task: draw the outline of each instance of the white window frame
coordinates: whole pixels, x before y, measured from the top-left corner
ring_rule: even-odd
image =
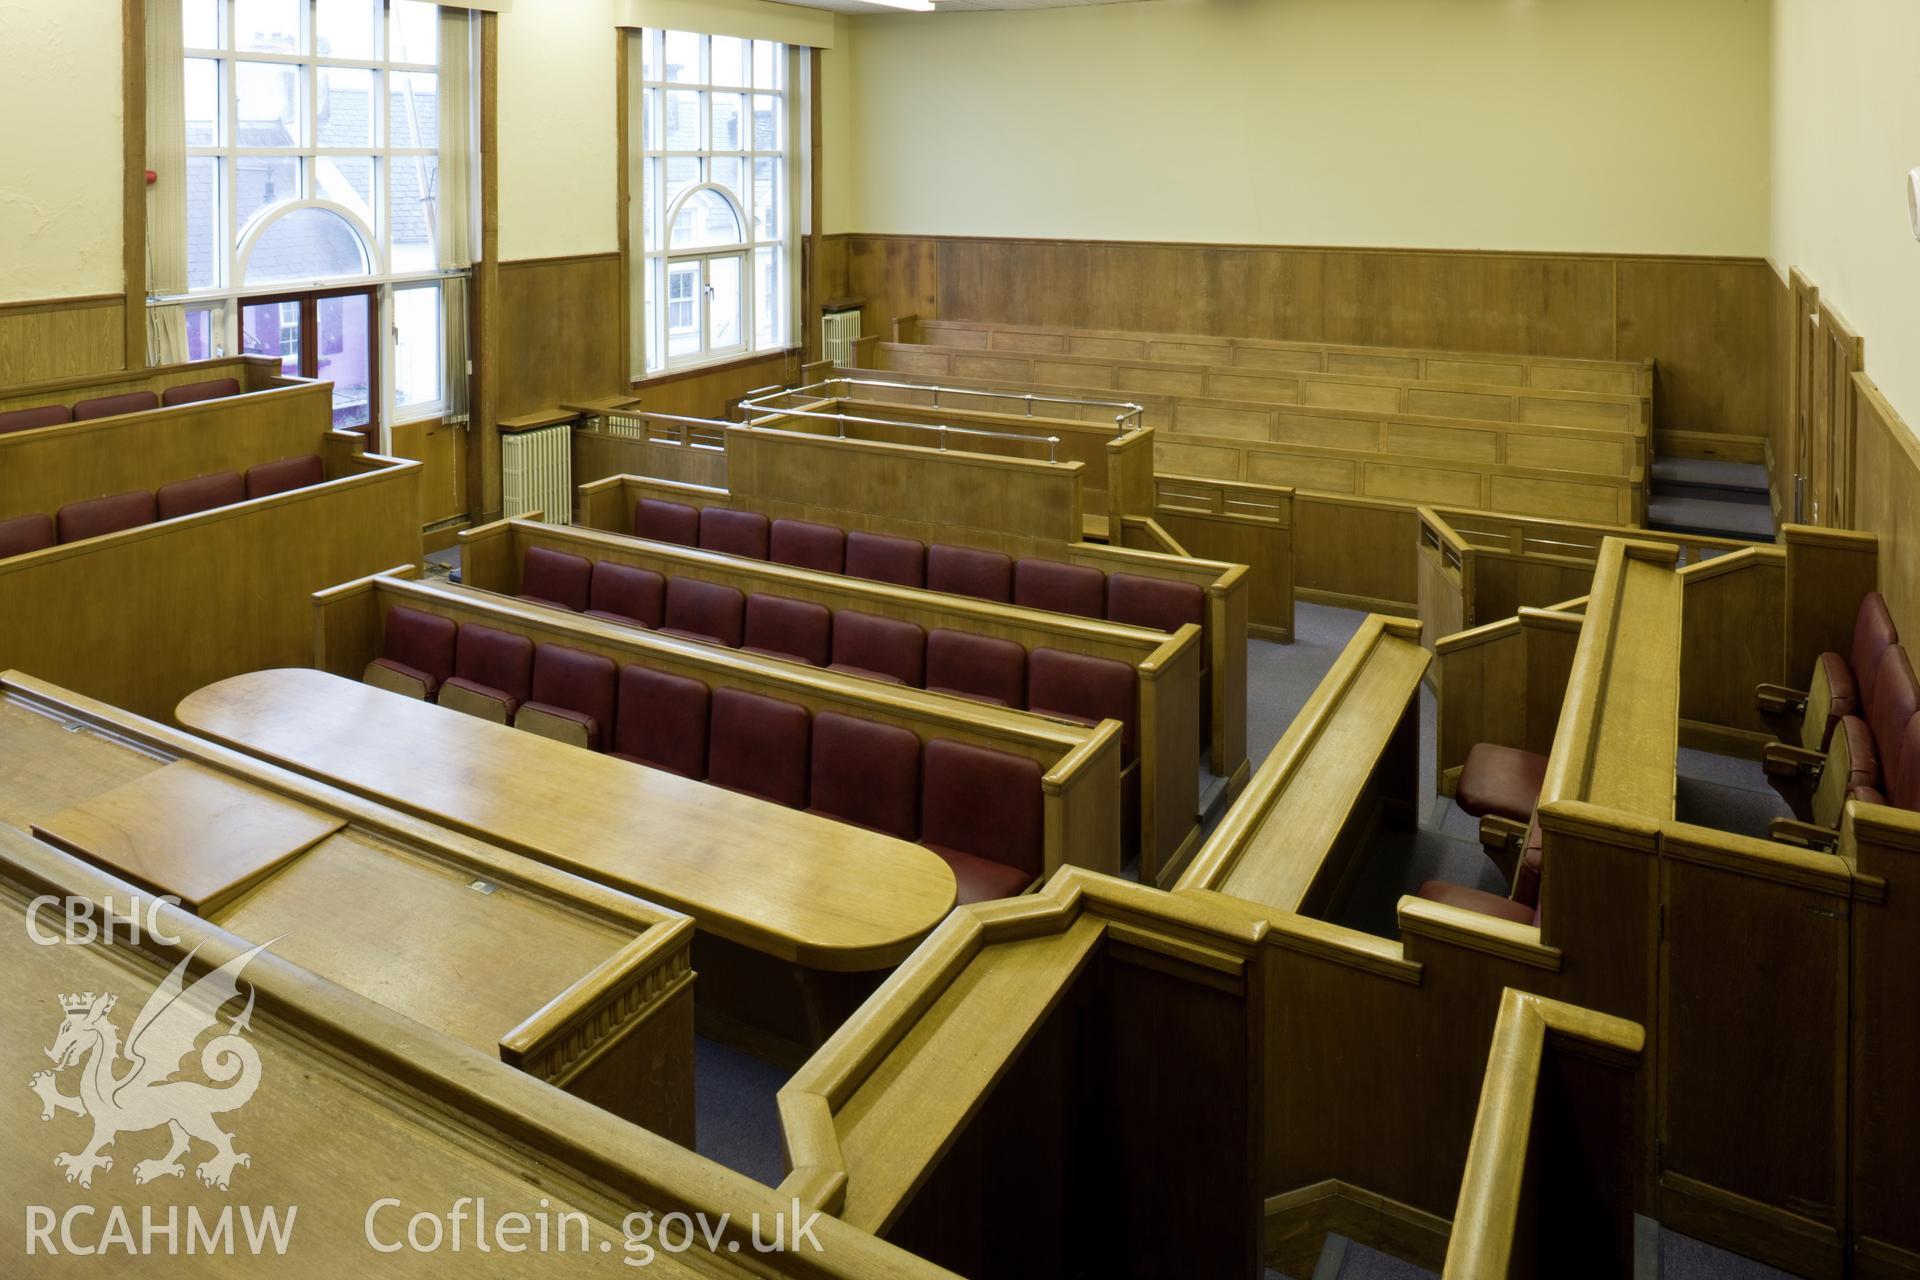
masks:
[[[217,351],[241,350],[241,313],[248,299],[353,285],[374,285],[377,306],[369,321],[380,329],[376,346],[382,402],[377,417],[383,433],[393,424],[440,416],[446,411],[448,379],[456,374],[440,364],[439,395],[431,402],[400,406],[393,378],[395,339],[392,320],[392,288],[469,276],[468,270],[392,270],[392,172],[395,164],[438,160],[438,147],[393,146],[388,118],[393,75],[418,72],[439,75],[439,65],[388,60],[393,18],[386,0],[374,0],[373,54],[367,58],[323,57],[314,52],[316,0],[300,0],[300,54],[241,51],[234,47],[236,0],[216,0],[223,47],[186,46],[183,57],[216,62],[220,116],[213,145],[187,145],[187,158],[214,158],[220,173],[214,194],[217,247],[213,283],[178,296],[150,296],[149,305],[183,305],[190,310],[209,309],[212,341]],[[365,274],[247,286],[242,283],[254,248],[268,225],[296,209],[316,207],[343,216],[361,237],[369,265]],[[295,66],[301,79],[301,146],[242,148],[238,142],[238,71],[240,62]],[[317,135],[321,71],[332,68],[370,72],[368,113],[370,140],[366,147],[321,146]],[[245,226],[237,225],[237,165],[240,158],[294,158],[300,187],[293,197],[255,211]],[[317,195],[318,161],[331,157],[346,159],[372,158],[371,222],[351,208]]]
[[[631,63],[636,86],[629,138],[631,207],[629,242],[633,248],[632,309],[635,349],[630,354],[633,378],[639,380],[789,348],[794,342],[798,198],[794,158],[799,142],[794,133],[800,90],[794,48],[775,43],[774,61],[780,80],[778,87],[713,83],[712,36],[699,34],[701,54],[697,79],[682,82],[647,77],[649,63],[664,76],[664,29],[650,28],[636,33]],[[697,191],[716,190],[728,201],[740,223],[743,238],[731,245],[674,248],[671,243],[672,221]],[[699,350],[679,356],[672,353],[668,283],[670,265],[700,262],[701,290],[694,307]],[[737,258],[740,264],[740,341],[723,347],[712,346],[712,259]],[[665,95],[673,90],[700,94],[698,143],[694,150],[666,148]],[[756,161],[772,161],[777,173],[778,237],[759,239],[753,204]],[[758,254],[774,251],[780,274],[780,297],[769,341],[760,342]],[[712,148],[714,94],[740,94],[744,103],[739,125],[741,148],[718,150]],[[773,97],[778,124],[775,150],[755,148],[754,98]],[[669,160],[695,160],[700,166],[695,181],[668,201],[664,182]],[[711,161],[736,159],[741,167],[743,193],[736,193],[716,180]],[[656,298],[661,321],[651,326],[647,298]],[[650,244],[646,234],[649,198],[656,236]],[[755,59],[749,46],[746,79],[753,80]],[[650,169],[657,177],[650,186],[646,178]],[[651,117],[654,136],[645,127]]]

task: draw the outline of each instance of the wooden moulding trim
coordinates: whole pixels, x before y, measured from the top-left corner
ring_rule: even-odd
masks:
[[[1780,527],[1780,541],[1790,547],[1800,545],[1857,551],[1877,550],[1878,538],[1876,534],[1790,523]]]
[[[1533,608],[1522,606],[1515,617],[1523,629],[1548,630],[1571,634],[1579,634],[1584,627],[1585,617],[1580,613]]]
[[[1394,639],[1418,647],[1421,628],[1419,622],[1370,615],[1347,646],[1240,797],[1177,882],[1177,888],[1218,889],[1237,863],[1250,839],[1266,821],[1274,804],[1285,792],[1345,702],[1347,694],[1367,668],[1374,654]],[[1419,670],[1423,673],[1432,656],[1421,648]],[[1409,693],[1419,685],[1417,674]]]
[[[1675,822],[1663,824],[1661,846],[1663,858],[1844,898],[1852,896],[1852,868],[1847,861],[1829,854],[1776,842]]]
[[[1455,258],[1527,259],[1546,261],[1640,262],[1769,266],[1765,256],[1697,255],[1634,253],[1610,253],[1598,251],[1542,251],[1248,243],[1124,240],[1068,240],[1039,237],[1004,237],[897,232],[843,231],[825,237],[862,240],[1035,245],[1109,248],[1192,249],[1240,252],[1267,250],[1271,251],[1345,255],[1386,255]],[[1580,357],[1551,357],[1562,360],[1574,360]],[[1629,361],[1607,361],[1611,363],[1633,363]]]
[[[501,272],[590,263],[617,263],[619,259],[618,250],[599,253],[587,253],[538,258],[503,260],[496,265]]]
[[[1380,977],[1417,986],[1423,982],[1423,964],[1406,958],[1404,944],[1400,939],[1388,939],[1310,917],[1274,909],[1266,909],[1268,929],[1264,939],[1268,945],[1370,973]],[[1216,894],[1211,890],[1182,890],[1197,896]],[[1256,906],[1237,899],[1226,898],[1237,905]]]
[[[1784,568],[1786,561],[1786,551],[1773,547],[1751,547],[1717,556],[1711,559],[1682,567],[1678,571],[1684,584],[1759,567]]]
[[[11,316],[69,310],[98,309],[125,305],[125,295],[120,293],[0,302],[0,318]],[[7,388],[10,394],[13,388]]]
[[[1516,615],[1445,636],[1435,638],[1433,650],[1436,656],[1444,656],[1500,640],[1517,637],[1520,633],[1520,618]]]
[[[1409,895],[1400,898],[1396,912],[1401,933],[1486,954],[1548,972],[1560,972],[1564,955],[1560,949],[1542,944],[1540,927],[1502,919]]]
[[[155,522],[0,559],[0,575],[33,569],[68,558],[84,556],[106,547],[130,544],[150,538],[164,537],[190,526],[207,526],[230,520],[242,519],[269,507],[284,506],[321,499],[350,486],[361,487],[384,483],[394,477],[421,470],[425,464],[411,460],[382,458],[361,474],[324,481],[319,484]]]
[[[822,448],[841,446],[917,458],[938,457],[984,469],[1070,473],[1077,476],[1084,473],[1086,463],[1078,461],[1052,461],[958,451],[933,451],[924,447],[880,441],[824,437],[764,424],[765,419],[748,426],[735,428],[778,437],[786,441],[799,442],[806,447]]]
[[[694,982],[689,949],[694,926],[691,919],[683,918],[648,929],[580,978],[504,1036],[499,1045],[503,1060],[562,1088]]]
[[[1843,837],[1849,830],[1857,839],[1904,853],[1920,853],[1920,815],[1911,811],[1853,801],[1848,801],[1842,823]]]
[[[1555,800],[1541,804],[1536,814],[1544,832],[1552,832],[1635,850],[1651,855],[1657,852],[1663,828],[1663,822],[1645,816],[1576,800]]]

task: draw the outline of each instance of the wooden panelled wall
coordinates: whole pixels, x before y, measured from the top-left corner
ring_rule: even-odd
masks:
[[[828,238],[821,265],[829,273],[845,261],[845,288],[829,274],[824,288],[864,299],[866,332],[883,332],[893,316],[906,314],[1015,323],[1610,359],[1654,358],[1658,361],[1659,430],[1710,436],[1689,451],[1760,460],[1773,406],[1761,371],[1771,355],[1772,272],[1762,260],[1018,240],[854,234]]]
[[[0,304],[0,386],[116,371],[126,368],[125,298],[118,294],[89,297]]]

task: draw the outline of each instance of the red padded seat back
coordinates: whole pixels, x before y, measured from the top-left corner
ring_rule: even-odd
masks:
[[[920,743],[916,734],[903,727],[872,722],[826,710],[812,717],[810,804],[812,811],[905,840],[914,840],[918,833]]]
[[[832,636],[832,665],[838,668],[852,668],[889,677],[905,685],[924,687],[926,633],[918,624],[905,620],[881,617],[848,608],[835,615]]]
[[[36,513],[0,521],[0,559],[25,554],[55,545],[54,523],[47,515]]]
[[[257,499],[316,485],[326,481],[324,463],[318,454],[309,454],[259,464],[250,468],[246,474],[247,498]]]
[[[768,517],[756,512],[717,507],[708,507],[699,512],[698,543],[702,549],[762,560],[768,559],[770,534]]]
[[[134,490],[119,494],[68,504],[56,513],[57,536],[60,543],[69,543],[152,523],[156,516],[155,496],[147,490]]]
[[[710,705],[709,688],[699,679],[628,664],[619,673],[614,752],[622,757],[697,780],[706,777]]]
[[[698,546],[700,515],[698,509],[688,504],[643,498],[635,504],[633,531],[637,537],[688,546]]]
[[[1024,558],[1015,564],[1013,603],[1022,606],[1095,618],[1104,618],[1106,576],[1098,568],[1035,558]]]
[[[589,606],[594,565],[585,557],[542,547],[530,547],[525,550],[519,597],[581,613]]]
[[[926,552],[923,544],[914,539],[855,530],[846,536],[845,571],[847,575],[904,586],[919,588],[926,585]]]
[[[1886,770],[1886,799],[1892,805],[1909,810],[1920,810],[1920,714],[1909,719],[1900,739],[1897,767]]]
[[[929,550],[927,561],[927,588],[1003,603],[1011,602],[1013,565],[1010,556],[997,551],[935,543]]]
[[[240,394],[241,388],[237,379],[229,377],[170,387],[163,392],[161,402],[163,406],[174,406],[228,397]]]
[[[66,405],[48,405],[19,409],[0,413],[0,435],[12,432],[63,424],[73,421],[71,412]]]
[[[760,593],[748,597],[745,607],[744,648],[794,659],[815,666],[826,666],[831,657],[832,615],[826,607],[817,603]]]
[[[1859,705],[1866,708],[1872,705],[1881,663],[1886,649],[1898,641],[1897,632],[1882,594],[1876,591],[1864,594],[1856,615],[1850,649],[1850,659],[1859,693]]]
[[[452,619],[396,604],[388,609],[384,623],[381,656],[427,678],[427,692],[431,694],[454,673],[458,627]]]
[[[1013,708],[1025,707],[1027,652],[1016,641],[941,628],[929,632],[926,648],[926,687],[937,691],[953,693]]]
[[[668,581],[665,594],[664,629],[708,640],[734,648],[740,647],[743,637],[744,594],[734,587],[678,576]]]
[[[141,390],[79,401],[72,407],[72,419],[77,422],[112,416],[142,412],[157,409],[160,405],[158,396],[150,390]]]
[[[525,702],[530,695],[534,645],[527,637],[474,623],[459,626],[456,645],[455,677],[473,684],[506,695],[514,708]]]
[[[557,644],[539,645],[534,658],[530,703],[546,710],[567,712],[586,730],[589,747],[598,751],[613,738],[617,671],[612,659]]]
[[[1107,578],[1106,618],[1111,621],[1170,633],[1187,623],[1203,625],[1205,616],[1205,592],[1196,584],[1153,578],[1137,574],[1115,573]]]
[[[1030,654],[1028,668],[1028,701],[1031,709],[1090,724],[1111,718],[1123,723],[1123,762],[1133,760],[1137,724],[1135,709],[1135,670],[1127,664],[1117,660],[1038,647]]]
[[[776,563],[838,574],[845,572],[846,536],[842,530],[834,526],[789,519],[779,519],[772,522],[770,534],[770,558]]]
[[[1031,880],[1044,871],[1044,815],[1041,767],[1036,761],[1001,751],[939,738],[926,742],[922,763],[921,840],[928,845],[957,851],[1019,869]]]
[[[1867,705],[1867,719],[1877,748],[1883,776],[1890,777],[1899,772],[1904,763],[1903,738],[1908,721],[1920,710],[1920,684],[1916,678],[1903,645],[1891,644],[1882,655],[1872,696]]]
[[[708,781],[793,808],[807,807],[809,743],[809,714],[804,706],[738,689],[722,688],[713,692],[710,724]]]
[[[155,493],[156,517],[164,521],[246,501],[245,483],[239,472],[229,471],[175,482],[164,486]]]
[[[656,629],[663,624],[666,580],[661,574],[644,568],[600,560],[592,566],[589,595],[589,611],[596,615]]]

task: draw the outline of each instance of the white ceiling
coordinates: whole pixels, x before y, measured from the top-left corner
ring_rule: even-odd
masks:
[[[1131,0],[936,0],[937,12],[1000,10],[1028,10],[1124,3]],[[780,0],[783,2],[818,9],[850,14],[901,13],[899,9],[862,0]]]

